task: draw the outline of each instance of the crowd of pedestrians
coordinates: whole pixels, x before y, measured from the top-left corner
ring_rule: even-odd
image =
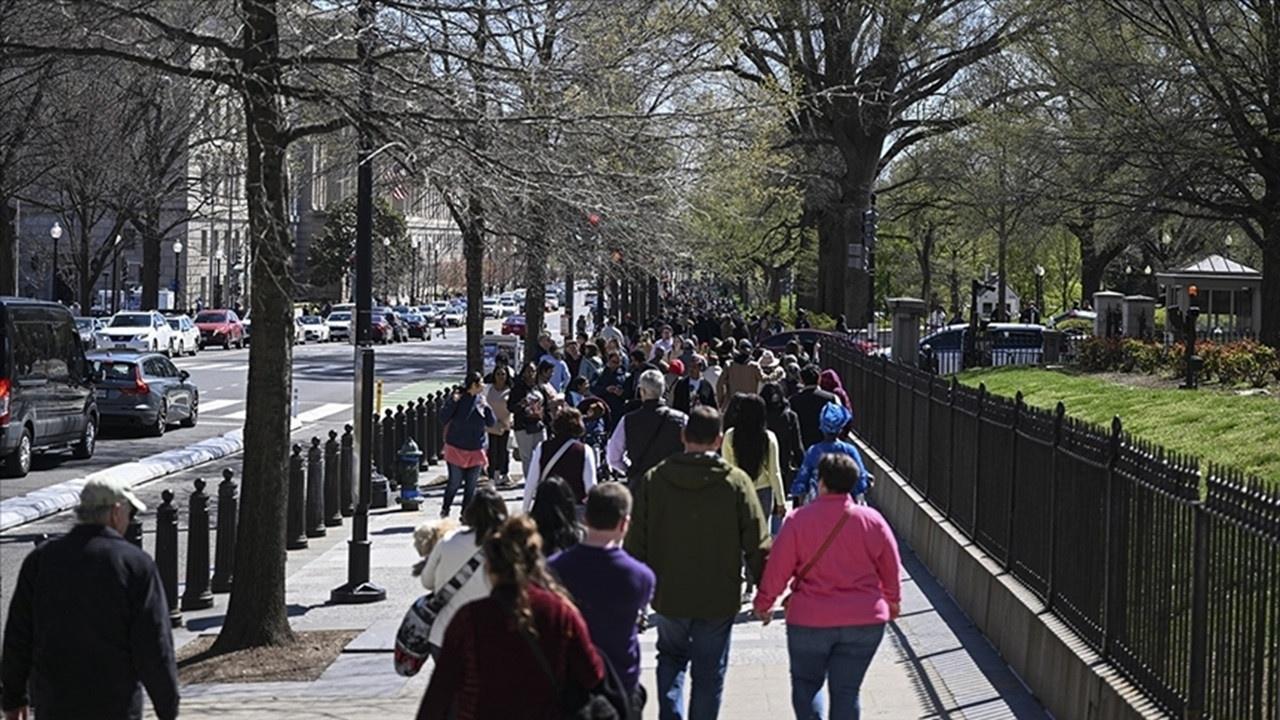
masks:
[[[583,324],[561,349],[543,334],[537,354],[514,368],[502,355],[490,375],[470,374],[437,411],[445,429],[446,482],[440,519],[417,529],[414,540],[422,559],[414,568],[426,592],[408,612],[397,636],[395,669],[405,675],[435,665],[417,717],[444,720],[583,717],[636,718],[652,702],[663,720],[710,720],[719,716],[734,627],[747,604],[761,623],[771,623],[780,597],[785,614],[794,712],[799,720],[858,718],[859,688],[887,624],[900,612],[899,561],[895,539],[882,517],[864,503],[870,480],[850,435],[854,411],[836,373],[820,366],[820,347],[769,342],[784,326],[775,315],[744,319],[727,307],[714,287],[692,284],[665,296],[661,315],[641,324],[628,316],[607,319],[591,334]],[[121,486],[89,484],[82,498],[80,528],[35,550],[23,563],[2,648],[5,718],[17,718],[34,699],[43,718],[85,717],[84,697],[106,697],[118,710],[95,717],[134,717],[145,686],[161,719],[177,714],[177,688],[166,606],[154,563],[122,539],[129,515],[142,505]],[[76,596],[95,596],[113,604],[110,613],[42,612]],[[657,670],[650,684],[642,675],[639,636],[651,623],[657,636]],[[523,480],[521,513],[510,513],[500,490],[514,487]],[[102,645],[92,656],[82,652],[85,636]],[[461,523],[450,518],[457,500]],[[522,472],[513,479],[512,456]]]

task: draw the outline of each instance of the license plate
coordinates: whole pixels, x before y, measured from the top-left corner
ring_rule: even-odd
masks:
[[[106,389],[97,389],[95,392],[96,397],[99,399],[107,399],[110,392]]]
[[[114,345],[116,349],[128,349],[128,345],[123,343],[118,343]]]

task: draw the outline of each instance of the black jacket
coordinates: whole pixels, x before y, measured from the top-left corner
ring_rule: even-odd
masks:
[[[780,413],[767,415],[767,428],[774,433],[778,442],[779,456],[779,466],[783,477],[784,487],[789,487],[795,473],[802,464],[807,447],[803,445],[800,433],[798,418],[792,409],[786,408]]]
[[[537,389],[525,382],[522,376],[517,376],[513,382],[509,393],[507,402],[512,418],[512,426],[515,430],[536,433],[543,429],[542,416],[530,416],[525,410],[525,401],[531,391]]]
[[[627,456],[630,462],[628,469],[628,480],[636,479],[664,460],[683,451],[682,432],[687,419],[683,413],[675,411],[656,400],[642,401],[640,407],[626,414],[624,427]]]
[[[710,381],[702,378],[691,399],[690,386],[691,382],[689,377],[683,377],[676,382],[672,391],[672,408],[688,414],[693,406],[704,405],[714,407],[718,406],[714,389]]]
[[[120,720],[141,718],[142,701],[140,683],[146,688],[159,720],[175,718],[179,707],[177,673],[166,598],[154,560],[111,528],[83,523],[66,535],[47,542],[30,553],[23,562],[9,610],[2,657],[3,709],[7,710],[30,704],[38,705],[40,720],[81,719]],[[29,679],[34,703],[25,697]]]
[[[820,416],[822,408],[829,402],[839,403],[838,397],[813,385],[802,389],[789,399],[789,406],[796,413],[799,423],[801,439],[805,449],[821,441],[823,437],[820,428]]]

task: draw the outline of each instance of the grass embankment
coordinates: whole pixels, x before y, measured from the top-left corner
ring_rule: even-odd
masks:
[[[1193,391],[1128,385],[1089,375],[1046,369],[1005,367],[968,370],[959,376],[960,381],[974,387],[983,382],[991,393],[1012,397],[1021,389],[1026,404],[1052,409],[1061,400],[1069,416],[1106,426],[1118,414],[1127,432],[1175,451],[1192,454],[1201,460],[1234,467],[1258,476],[1274,486],[1280,487],[1280,399],[1275,397],[1234,395],[1204,389]]]

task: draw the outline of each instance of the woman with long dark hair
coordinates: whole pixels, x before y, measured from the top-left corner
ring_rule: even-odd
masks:
[[[507,402],[511,390],[510,369],[505,365],[498,365],[492,375],[492,381],[486,390],[485,397],[487,403],[493,409],[496,421],[494,425],[488,428],[488,476],[494,486],[506,486],[510,484],[509,471],[510,452],[508,448],[511,432],[511,415]]]
[[[790,409],[786,393],[778,383],[767,383],[761,390],[761,396],[766,406],[766,424],[769,430],[773,432],[778,442],[779,456],[779,468],[782,474],[784,487],[789,487],[797,471],[803,462],[805,450],[801,437],[799,419],[795,412]]]
[[[722,449],[725,461],[741,469],[753,479],[758,499],[762,510],[780,520],[785,511],[784,495],[779,464],[779,447],[775,434],[767,428],[765,403],[761,396],[754,394],[741,394],[734,399],[737,408],[735,424],[725,433]]]
[[[505,720],[512,717],[545,720],[564,717],[561,688],[594,689],[604,681],[605,669],[592,644],[587,626],[578,610],[546,569],[542,541],[535,524],[529,517],[519,516],[508,519],[483,546],[491,590],[489,596],[471,603],[459,610],[447,630],[442,651],[417,716],[421,720],[469,719],[474,720]]]
[[[558,477],[552,476],[544,479],[540,482],[529,515],[535,522],[542,537],[543,547],[548,558],[561,550],[577,544],[581,538],[581,529],[577,513],[578,505],[574,498],[573,492],[565,481]]]

